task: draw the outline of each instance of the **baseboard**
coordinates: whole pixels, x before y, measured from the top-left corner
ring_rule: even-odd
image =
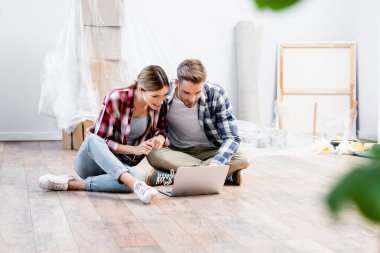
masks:
[[[378,138],[377,136],[371,133],[360,131],[358,131],[358,137],[361,139],[373,141],[377,142],[377,138]]]
[[[57,140],[62,140],[62,133],[60,132],[0,132],[0,141],[38,141]]]

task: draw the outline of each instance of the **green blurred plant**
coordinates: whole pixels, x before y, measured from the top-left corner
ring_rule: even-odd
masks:
[[[302,0],[254,0],[254,1],[259,9],[263,9],[268,8],[277,11],[285,9],[301,1]]]
[[[331,212],[336,216],[350,203],[357,207],[359,212],[366,218],[375,223],[380,223],[380,145],[375,145],[371,151],[374,158],[369,160],[368,162],[357,166],[340,180],[338,182],[327,196],[327,205]]]

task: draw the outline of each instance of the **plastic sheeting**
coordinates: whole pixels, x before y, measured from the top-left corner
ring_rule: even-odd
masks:
[[[128,59],[128,75],[136,78],[141,69],[148,65],[153,64],[161,66],[165,71],[169,78],[175,77],[176,73],[175,71],[179,62],[175,61],[177,59],[184,59],[184,52],[178,48],[179,43],[174,36],[167,40],[163,41],[162,35],[156,30],[155,21],[144,12],[144,9],[149,7],[144,5],[141,1],[131,0],[125,0],[125,28],[123,31],[123,49],[122,53],[124,59]]]
[[[317,121],[316,126],[318,130],[315,136],[312,135],[311,132],[307,133],[303,131],[296,131],[296,129],[286,129],[292,135],[301,135],[305,138],[313,139],[330,140],[336,139],[349,140],[356,140],[357,137],[356,132],[356,128],[357,110],[356,105],[353,109],[340,112],[340,113],[333,112],[333,113],[330,112],[322,115]],[[274,110],[275,117],[273,122],[273,126],[280,129],[283,129],[280,118],[288,116],[285,112],[294,108],[286,104],[275,101]],[[305,111],[305,115],[309,115],[310,122],[312,121],[314,112],[309,108],[305,105],[302,106]],[[307,123],[301,122],[305,125]]]
[[[176,69],[170,60],[174,58],[166,52],[150,23],[149,17],[145,17],[138,0],[72,0],[67,1],[70,15],[60,34],[56,47],[47,54],[43,66],[41,78],[41,93],[39,105],[39,113],[56,118],[58,127],[69,133],[80,123],[86,120],[95,120],[99,111],[102,101],[106,93],[112,89],[129,86],[136,79],[139,72],[147,65],[156,64],[161,66],[165,69]]]
[[[94,120],[98,112],[95,92],[92,85],[85,42],[83,38],[84,35],[82,26],[78,26],[80,14],[79,2],[75,0],[71,0],[68,4],[70,9],[70,15],[60,34],[56,48],[55,48],[48,53],[43,64],[43,69],[41,77],[41,94],[39,104],[39,113],[56,118],[58,127],[70,132],[74,129],[76,125],[88,119]]]

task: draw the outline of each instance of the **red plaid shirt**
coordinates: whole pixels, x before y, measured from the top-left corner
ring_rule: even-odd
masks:
[[[115,152],[119,144],[127,145],[128,137],[131,130],[131,120],[133,111],[134,89],[137,88],[133,86],[131,87],[123,88],[111,90],[105,97],[98,117],[94,126],[89,129],[89,132],[96,134],[105,140],[109,148],[112,152]],[[166,120],[166,106],[161,106],[160,110],[156,111],[149,108],[148,111],[149,119],[147,128],[143,135],[133,144],[138,146],[141,142],[158,135],[163,135],[166,139],[166,144],[168,144],[168,139],[166,133],[167,129]],[[144,155],[124,154],[115,154],[122,162],[134,167],[144,158]]]

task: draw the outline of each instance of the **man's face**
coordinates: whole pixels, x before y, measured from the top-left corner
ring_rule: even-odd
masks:
[[[186,107],[191,108],[197,103],[201,96],[201,93],[203,89],[205,83],[203,82],[197,83],[193,83],[189,81],[183,80],[180,83],[177,79],[176,82],[176,94],[179,99],[184,103]]]

